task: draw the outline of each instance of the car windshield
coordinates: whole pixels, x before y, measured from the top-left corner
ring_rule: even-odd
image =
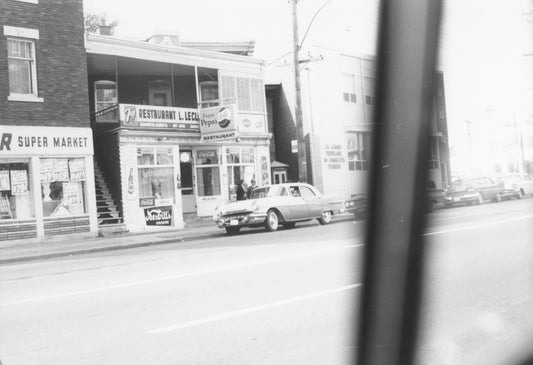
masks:
[[[250,198],[251,199],[258,199],[270,197],[281,196],[281,192],[283,191],[283,187],[281,186],[271,186],[269,187],[259,188],[252,191]]]

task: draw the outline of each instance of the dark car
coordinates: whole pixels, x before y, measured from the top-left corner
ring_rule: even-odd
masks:
[[[365,194],[354,194],[344,201],[344,211],[349,213],[353,213],[355,219],[358,220],[366,219],[367,215],[367,203],[368,199]]]
[[[437,208],[441,208],[445,206],[446,197],[446,193],[445,190],[441,189],[433,188],[429,188],[426,190],[427,206],[427,210],[428,212],[432,211]]]
[[[364,194],[354,194],[344,201],[344,212],[353,213],[355,219],[358,220],[366,219],[368,211],[368,197]],[[435,209],[441,207],[445,206],[445,200],[446,194],[443,189],[431,188],[426,189],[426,203],[427,211],[430,212]]]
[[[496,182],[487,177],[477,177],[475,178],[469,178],[459,179],[454,182],[449,189],[446,190],[445,205],[447,207],[458,205],[464,205],[481,204],[486,201],[500,202],[505,195],[505,190],[502,181]]]

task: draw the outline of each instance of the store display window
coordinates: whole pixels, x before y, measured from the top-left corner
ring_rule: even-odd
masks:
[[[228,173],[228,184],[230,200],[236,200],[236,186],[242,178],[248,186],[250,184],[252,179],[256,178],[255,167],[254,148],[244,147],[232,147],[226,149],[226,157]]]
[[[172,203],[174,199],[174,172],[172,148],[158,148],[149,147],[145,148],[137,148],[137,154],[138,174],[140,198],[154,198],[157,205],[165,200]]]
[[[4,162],[0,161],[0,219],[28,219],[34,217],[34,211],[32,197],[30,190],[30,185],[29,162]]]
[[[221,194],[219,159],[218,152],[215,148],[214,150],[199,150],[196,154],[196,163],[197,167],[196,171],[197,181],[197,189],[198,196],[213,196]]]
[[[40,172],[41,192],[43,204],[43,216],[46,217],[79,215],[87,213],[85,191],[86,175],[85,158],[44,158],[40,160]]]

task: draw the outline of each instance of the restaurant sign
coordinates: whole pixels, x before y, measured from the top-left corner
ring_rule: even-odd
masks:
[[[236,125],[237,105],[226,105],[222,106],[212,107],[200,109],[200,129],[202,141],[212,141],[236,139],[238,136]]]
[[[44,155],[93,155],[92,132],[90,128],[56,127],[4,126],[0,126],[0,157],[5,156],[23,155],[27,156]]]
[[[172,129],[179,129],[197,133],[199,129],[199,114],[198,109],[190,108],[184,108],[168,107],[145,105],[119,104],[119,119],[122,126],[129,127],[155,128]]]

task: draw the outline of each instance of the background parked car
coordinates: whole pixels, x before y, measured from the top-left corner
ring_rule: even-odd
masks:
[[[276,231],[282,225],[287,228],[291,228],[298,222],[314,219],[318,220],[320,224],[326,224],[330,222],[333,214],[339,213],[341,206],[341,201],[323,195],[313,186],[303,183],[289,183],[285,184],[279,184],[253,189],[249,200],[234,202],[222,205],[216,208],[213,217],[219,228],[224,228],[228,234],[237,234],[242,227],[258,227],[263,226],[269,231]]]
[[[428,212],[432,211],[437,208],[441,208],[445,206],[445,202],[446,194],[445,190],[441,189],[431,188],[430,190],[429,187],[426,191],[427,205],[427,210]]]
[[[504,176],[499,179],[502,181],[507,195],[511,195],[519,198],[524,196],[533,194],[533,180],[530,175],[524,174],[514,174],[510,175]]]
[[[456,205],[464,205],[481,204],[485,201],[491,201],[500,202],[505,195],[504,185],[502,181],[495,182],[491,179],[487,177],[476,177],[474,178],[469,178],[459,179],[454,182],[449,189],[446,190],[445,203],[446,207],[450,207]]]
[[[344,201],[344,211],[349,213],[353,213],[355,219],[358,220],[367,219],[367,209],[368,211],[367,205],[368,199],[365,194],[354,194]]]

